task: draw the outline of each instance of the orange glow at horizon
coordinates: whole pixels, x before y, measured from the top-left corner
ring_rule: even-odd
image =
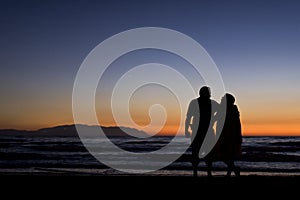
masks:
[[[300,125],[296,124],[292,125],[285,125],[281,124],[275,125],[270,124],[268,125],[242,125],[242,135],[245,136],[300,136]],[[165,128],[157,134],[161,135],[170,136],[175,135],[179,127],[177,126],[171,126],[167,127],[163,127]],[[184,135],[184,131],[183,130],[179,130],[179,135]]]
[[[272,123],[266,124],[254,124],[242,123],[242,135],[245,136],[300,136],[300,124],[283,123],[271,124]],[[75,123],[71,120],[66,120],[59,123],[46,122],[42,122],[34,124],[29,123],[17,124],[12,123],[0,124],[1,129],[8,129],[31,130],[36,130],[41,128],[58,126],[63,125],[69,125]],[[166,136],[171,136],[175,135],[178,130],[178,134],[184,136],[183,126],[179,131],[179,125],[166,125],[161,129],[157,135]],[[107,123],[109,122],[100,124],[103,126],[117,126],[115,123]],[[136,128],[143,131],[143,128],[131,127],[132,128]],[[127,126],[125,123],[119,126]],[[154,133],[148,133],[152,135]],[[93,124],[87,124],[90,125],[95,125]]]
[[[276,124],[258,124],[260,125],[254,124],[244,124],[243,127],[243,135],[246,136],[300,136],[300,124],[290,124],[278,123]]]
[[[292,124],[294,125],[288,124],[266,124],[258,125],[246,124],[242,124],[242,135],[245,136],[300,136],[300,125],[298,124]],[[169,126],[165,126],[155,135],[164,136],[173,136],[178,133],[180,135],[184,136],[184,128],[182,125],[181,130],[179,126],[175,125],[167,125]],[[105,124],[105,126],[116,126],[116,124]],[[144,130],[142,129],[138,129],[142,131]],[[153,132],[149,134],[153,135]],[[130,128],[134,128],[136,127],[132,127]]]
[[[242,132],[243,136],[300,136],[300,121],[298,124],[297,120],[270,120],[270,117],[268,120],[260,119],[253,120],[249,118],[242,120]],[[43,114],[19,118],[23,119],[21,123],[16,120],[5,119],[1,119],[0,128],[3,129],[16,129],[35,130],[41,128],[59,126],[57,125],[73,124],[74,122],[72,118],[72,115],[65,112],[65,114],[60,114],[58,117],[53,111],[50,115],[49,111],[47,115]],[[159,132],[157,135],[175,135],[178,131],[180,135],[184,135],[184,126],[180,128],[179,121],[181,120],[176,117],[175,119],[168,119],[166,122],[168,121]],[[118,126],[113,120],[113,115],[106,115],[110,117],[102,118],[104,119],[99,121],[102,126]],[[141,120],[142,119],[135,121],[142,124],[139,125],[146,125],[142,123],[148,120],[147,119]],[[142,126],[138,127],[130,127],[132,128],[136,128],[143,131]],[[125,123],[123,124],[119,124],[119,126],[129,126]]]
[[[284,100],[275,98],[271,102],[260,98],[259,100],[241,96],[237,97],[239,110],[240,110],[242,126],[242,134],[245,136],[300,136],[300,106],[298,106],[300,98],[296,98]],[[14,99],[3,106],[2,113],[0,117],[0,129],[17,129],[34,130],[47,127],[53,127],[58,125],[73,124],[72,108],[66,99],[58,99],[46,105],[43,103],[44,99],[39,102],[33,102],[29,101],[24,104],[15,105]],[[110,108],[110,104],[97,101],[97,113],[100,125],[105,126],[126,126],[144,131],[142,127],[150,123],[150,117],[155,117],[161,113],[149,115],[149,107],[156,103],[161,103],[165,109],[166,119],[165,123],[157,135],[175,135],[178,131],[180,135],[184,135],[184,127],[180,125],[180,119],[185,120],[185,112],[179,112],[178,105],[175,99],[171,96],[166,97],[163,92],[156,95],[161,98],[150,99],[151,95],[144,100],[145,95],[142,93],[136,93],[131,103],[136,106],[130,108],[130,113],[133,120],[138,126],[134,127],[127,122],[116,124]],[[152,135],[151,131],[145,131]],[[156,126],[160,124],[154,124]],[[155,101],[162,100],[159,102]]]

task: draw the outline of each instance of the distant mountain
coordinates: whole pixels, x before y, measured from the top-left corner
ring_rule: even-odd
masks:
[[[76,128],[74,124],[72,125],[65,125],[47,128],[43,128],[38,130],[32,131],[21,130],[9,129],[0,129],[0,136],[29,136],[50,137],[78,137],[77,129]],[[144,137],[148,136],[148,134],[142,131],[133,128],[125,127],[105,127],[101,126],[101,127],[103,131],[106,135],[108,137],[122,137],[127,136],[131,137],[131,135],[133,135],[137,137]],[[98,134],[97,133],[100,127],[98,126],[78,125],[79,129],[80,127],[80,132],[87,135],[88,136],[98,136]],[[128,133],[132,134],[130,135],[126,134]]]

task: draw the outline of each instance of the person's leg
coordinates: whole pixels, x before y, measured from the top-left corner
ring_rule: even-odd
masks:
[[[192,161],[193,175],[195,177],[197,177],[198,174],[197,173],[198,169],[199,159],[198,159],[195,157],[191,158],[194,159]]]
[[[240,168],[236,166],[235,167],[234,160],[230,160],[232,159],[225,161],[225,162],[227,165],[227,175],[225,176],[229,177],[231,176],[231,172],[234,171],[235,176],[238,177],[240,176]]]
[[[193,148],[192,155],[192,161],[193,175],[195,177],[197,177],[198,166],[199,162],[198,154],[195,152],[198,152],[194,149]]]
[[[193,164],[193,176],[196,177],[198,176],[197,172],[198,170],[197,169],[197,165],[195,164]]]
[[[207,173],[208,177],[212,177],[212,160],[208,159],[206,160],[205,161],[207,168]]]
[[[232,163],[233,161],[233,167],[236,178],[237,177],[241,176],[240,175],[240,168],[236,166],[235,165],[233,160]]]
[[[231,177],[231,173],[234,168],[234,164],[233,161],[229,160],[225,160],[224,162],[227,166],[227,172],[226,176],[229,177]]]
[[[196,177],[197,177],[198,173],[197,174],[198,168],[198,164],[199,166],[200,159],[198,153],[199,155],[200,146],[198,145],[192,145],[192,160],[193,176]]]

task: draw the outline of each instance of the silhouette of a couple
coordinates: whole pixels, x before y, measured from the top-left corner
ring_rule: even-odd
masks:
[[[190,137],[189,127],[192,131],[191,137],[192,159],[193,175],[197,177],[198,165],[200,161],[199,152],[203,155],[204,160],[206,164],[208,177],[212,177],[212,165],[213,161],[223,161],[227,166],[227,172],[226,176],[230,177],[233,170],[236,176],[240,176],[239,168],[235,166],[234,161],[240,157],[241,153],[241,145],[242,141],[241,126],[238,107],[234,105],[235,99],[233,95],[227,93],[223,96],[220,104],[211,99],[211,92],[209,87],[205,86],[200,89],[198,98],[192,100],[189,105],[186,117],[185,126],[185,133],[186,137]],[[204,144],[214,146],[209,153],[203,151],[201,148]],[[215,122],[216,124],[216,135],[213,128]]]

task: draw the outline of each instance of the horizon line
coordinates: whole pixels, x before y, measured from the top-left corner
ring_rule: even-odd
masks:
[[[109,128],[112,127],[116,127],[121,128],[121,127],[134,129],[140,131],[142,131],[147,134],[155,136],[174,136],[175,134],[168,132],[169,133],[164,133],[160,132],[155,134],[148,133],[140,129],[134,128],[135,127],[124,126],[108,125],[110,126],[103,125],[99,125],[81,124],[77,124],[71,123],[69,124],[63,124],[53,125],[45,127],[34,129],[27,129],[9,128],[0,128],[0,131],[6,130],[25,131],[38,131],[42,129],[53,128],[65,126],[73,126],[80,125],[93,127],[94,126]],[[300,137],[300,132],[298,133],[285,133],[277,134],[279,133],[274,133],[268,132],[270,133],[242,133],[242,136],[249,137],[268,137],[266,136],[273,137]],[[178,133],[183,136],[184,136],[184,133]]]

